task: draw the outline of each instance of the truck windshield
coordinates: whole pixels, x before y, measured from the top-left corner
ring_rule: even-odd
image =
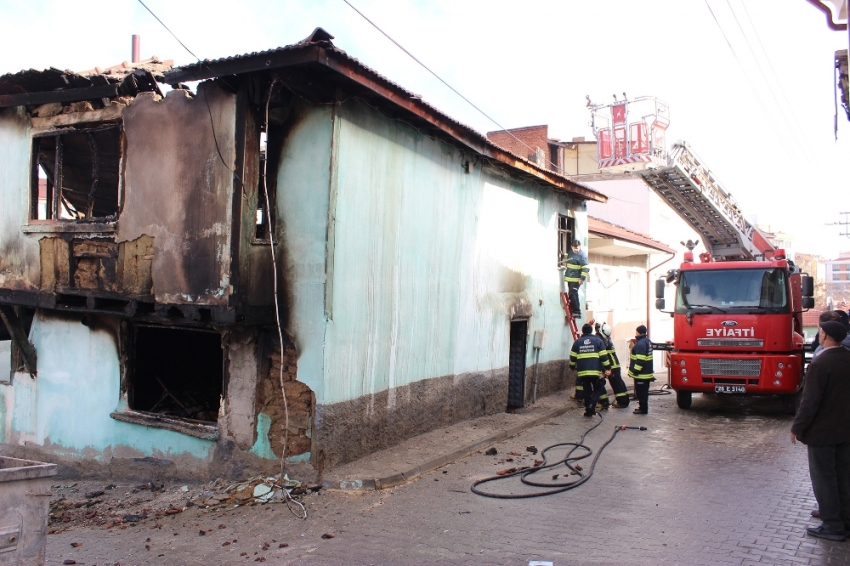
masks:
[[[699,310],[706,309],[724,312],[734,309],[743,309],[776,312],[787,312],[787,287],[785,271],[779,268],[770,269],[741,269],[682,271],[678,285],[676,300],[676,313],[684,313],[690,310]]]

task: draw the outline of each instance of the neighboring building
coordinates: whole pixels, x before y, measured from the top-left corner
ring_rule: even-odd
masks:
[[[654,283],[649,280],[648,267],[676,255],[676,250],[662,243],[635,232],[594,217],[588,216],[590,279],[587,293],[588,315],[597,321],[607,323],[613,328],[612,338],[621,360],[628,359],[629,341],[634,337],[636,327],[655,317],[654,297],[648,298],[647,293]]]
[[[850,251],[840,252],[838,259],[825,261],[825,292],[827,297],[831,298],[834,304],[841,302],[850,302]]]
[[[850,48],[850,26],[848,26],[848,0],[808,0],[808,2],[825,14],[827,27],[832,31],[842,32],[846,39],[848,48]],[[836,71],[837,84],[833,88],[837,89],[836,94],[836,102],[840,101],[840,105],[844,109],[847,119],[850,120],[850,75],[848,75],[848,49],[836,50],[834,57],[834,64]],[[837,136],[838,108],[836,110],[835,136]]]
[[[573,383],[566,361],[572,339],[560,305],[561,278],[556,266],[567,241],[589,239],[584,201],[606,201],[600,193],[505,151],[335,47],[327,33],[319,29],[301,43],[273,50],[200,63],[157,73],[142,69],[120,76],[28,71],[0,77],[0,313],[0,432],[7,450],[39,451],[44,459],[133,467],[152,462],[176,475],[242,474],[247,468],[272,470],[283,449],[286,395],[289,417],[287,458],[322,468],[335,466],[443,424],[524,405],[531,391],[532,331],[546,332],[545,347],[539,354],[537,394],[548,394]],[[282,345],[275,322],[275,299],[280,302]],[[174,87],[164,98],[158,91],[159,81]],[[196,95],[182,85],[199,80]]]

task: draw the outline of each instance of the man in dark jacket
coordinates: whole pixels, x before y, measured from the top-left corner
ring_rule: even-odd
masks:
[[[576,379],[582,382],[585,393],[584,406],[585,404],[585,417],[591,417],[595,415],[595,407],[601,393],[601,377],[610,373],[610,362],[605,344],[597,337],[592,334],[594,328],[589,324],[584,324],[582,328],[582,335],[573,344],[570,354],[569,368],[576,371]]]
[[[615,393],[615,397],[613,407],[618,408],[624,408],[628,407],[630,401],[627,387],[624,382],[621,375],[621,366],[611,337],[612,331],[611,327],[606,323],[602,323],[600,327],[600,338],[606,343],[606,347],[611,363],[611,374],[608,379]]]
[[[654,376],[652,344],[647,336],[647,328],[643,325],[639,325],[636,330],[636,342],[632,348],[628,376],[634,379],[635,387],[635,395],[640,406],[632,412],[636,414],[648,414],[648,399],[650,382],[655,380]]]
[[[848,331],[839,321],[829,321],[820,323],[819,338],[824,350],[813,360],[807,369],[801,404],[791,428],[791,442],[798,440],[807,445],[810,475],[814,494],[819,506],[822,526],[806,528],[809,535],[831,540],[844,541],[850,529],[850,413],[846,410],[850,403],[850,351],[840,346]]]

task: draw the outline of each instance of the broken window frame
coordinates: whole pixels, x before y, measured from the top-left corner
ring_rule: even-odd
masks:
[[[270,245],[273,241],[275,222],[276,182],[267,182],[264,175],[268,172],[268,134],[261,127],[259,133],[259,151],[257,183],[257,203],[255,213],[255,229],[252,243]],[[266,200],[265,196],[266,186],[268,190],[269,202],[271,213],[266,210]]]
[[[123,201],[123,177],[122,172],[123,150],[123,121],[88,123],[79,124],[75,126],[34,133],[32,137],[31,150],[31,168],[29,224],[38,224],[112,222],[118,219]],[[87,135],[91,153],[91,186],[86,197],[86,210],[80,211],[67,199],[62,196],[64,191],[74,192],[73,189],[64,186],[64,169],[65,153],[63,139],[73,135]],[[116,162],[117,174],[113,200],[111,183],[107,189],[111,193],[106,197],[102,196],[104,191],[101,184],[102,160],[94,133],[117,130],[117,158]],[[54,153],[52,162],[54,174],[52,180],[42,164],[47,162],[40,159],[40,142],[45,138],[54,138]],[[114,210],[106,215],[95,215],[94,201],[107,199],[115,201]],[[44,218],[40,218],[39,199],[40,169],[44,170],[46,179],[45,210]],[[58,176],[59,187],[56,191],[56,180]]]
[[[557,227],[558,235],[558,250],[557,263],[561,266],[565,256],[569,254],[572,242],[575,238],[575,218],[566,215],[558,214],[558,223]]]

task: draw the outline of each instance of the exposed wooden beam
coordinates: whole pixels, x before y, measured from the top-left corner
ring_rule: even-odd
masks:
[[[8,305],[0,305],[0,317],[8,330],[15,345],[20,352],[24,362],[27,372],[34,377],[37,372],[37,368],[36,363],[37,359],[36,350],[30,341],[21,321],[13,307]]]

